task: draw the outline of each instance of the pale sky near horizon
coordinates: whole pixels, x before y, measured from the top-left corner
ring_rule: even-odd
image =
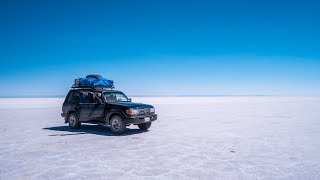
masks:
[[[259,1],[249,0],[239,1],[179,0],[131,1],[127,0],[113,1],[43,1],[1,0],[0,5],[0,71],[1,97],[54,96],[65,95],[76,77],[82,77],[91,73],[98,73],[115,81],[116,88],[130,95],[320,95],[320,14],[318,1]]]

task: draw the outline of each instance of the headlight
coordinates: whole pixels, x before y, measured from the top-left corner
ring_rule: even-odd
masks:
[[[126,113],[129,115],[138,115],[139,114],[139,110],[137,109],[133,109],[129,108],[131,109],[126,109]]]
[[[150,113],[155,113],[155,108],[150,108]]]

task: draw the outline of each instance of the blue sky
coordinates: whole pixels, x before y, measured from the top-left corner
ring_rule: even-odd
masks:
[[[115,87],[131,95],[320,95],[320,12],[318,8],[320,4],[316,1],[198,1],[169,1],[165,0],[143,1],[29,1],[2,0],[0,4],[0,71],[1,97],[30,96],[51,96],[64,95],[69,89],[75,77],[82,77],[90,73],[98,73],[115,81]]]

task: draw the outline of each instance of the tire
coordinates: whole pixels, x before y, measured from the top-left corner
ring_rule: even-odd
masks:
[[[116,115],[117,116],[113,116],[110,121],[110,128],[113,133],[118,134],[124,133],[126,130],[126,126],[123,120],[120,116]]]
[[[81,124],[78,117],[75,113],[71,113],[68,117],[68,119],[69,127],[73,129],[79,129]]]
[[[138,127],[142,130],[148,130],[151,126],[151,122],[146,123],[138,124]]]

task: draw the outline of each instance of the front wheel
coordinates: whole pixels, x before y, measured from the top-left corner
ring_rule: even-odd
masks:
[[[126,128],[126,126],[121,117],[119,116],[113,116],[111,119],[110,124],[110,128],[113,133],[120,134],[124,132],[125,132]]]
[[[79,129],[81,124],[78,117],[75,113],[71,113],[68,117],[69,128],[70,127],[73,129]]]
[[[138,124],[138,127],[142,130],[148,130],[151,126],[151,122],[146,123]]]

